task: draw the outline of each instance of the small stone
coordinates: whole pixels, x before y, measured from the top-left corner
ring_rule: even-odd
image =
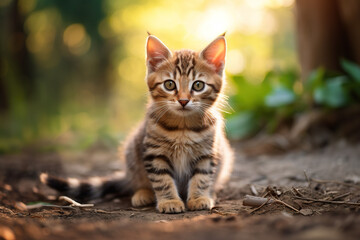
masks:
[[[301,209],[300,212],[302,215],[307,216],[314,214],[312,213],[314,212],[310,209]]]
[[[19,210],[23,211],[27,211],[28,210],[26,204],[25,204],[22,202],[16,202],[15,204],[15,208],[17,208]]]

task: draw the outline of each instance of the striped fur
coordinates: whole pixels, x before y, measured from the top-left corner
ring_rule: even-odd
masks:
[[[114,190],[119,190],[123,195],[133,191],[132,205],[138,207],[156,202],[158,211],[165,213],[176,213],[191,210],[211,209],[214,205],[215,191],[221,187],[229,176],[232,166],[232,152],[224,133],[224,122],[218,108],[222,100],[222,91],[224,86],[223,71],[225,60],[226,45],[224,36],[220,36],[200,53],[188,50],[182,50],[172,53],[159,39],[150,35],[147,41],[147,66],[148,70],[146,78],[150,94],[150,98],[145,119],[124,144],[122,156],[127,164],[126,176],[118,180],[117,188],[110,184]],[[41,181],[56,189],[80,197],[80,193],[87,198],[102,196],[105,192],[102,188],[107,181],[97,181],[97,188],[88,181],[63,180],[43,175]],[[192,87],[196,80],[204,82],[204,88],[199,91]],[[175,89],[170,90],[165,87],[165,81],[172,80],[176,85]],[[183,107],[181,101],[188,103]]]

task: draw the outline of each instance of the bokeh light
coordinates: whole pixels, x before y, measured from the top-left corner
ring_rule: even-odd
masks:
[[[75,55],[81,55],[86,53],[89,49],[91,45],[91,41],[85,30],[84,26],[81,24],[72,24],[66,28],[63,35],[63,39],[64,43],[68,48],[71,53]]]

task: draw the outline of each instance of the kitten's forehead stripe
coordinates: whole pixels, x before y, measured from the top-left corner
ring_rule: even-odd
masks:
[[[193,57],[192,62],[193,66],[192,64],[193,69],[192,73],[193,71],[193,79],[195,79],[196,74],[195,70],[194,66],[195,67],[196,62],[195,57]]]
[[[183,51],[179,51],[175,52],[176,59],[175,62],[175,66],[180,75],[187,75],[189,78],[189,74],[191,73],[192,70],[194,76],[195,56],[195,52],[188,50],[181,50]]]
[[[191,72],[192,70],[194,73],[194,66],[191,66],[188,71],[186,75],[189,77],[189,75]]]
[[[182,73],[185,73],[189,64],[188,57],[189,56],[182,56],[181,65],[181,69],[183,70]]]
[[[181,70],[182,69],[178,66],[176,66],[175,74],[177,72],[179,72],[179,75],[182,75]]]

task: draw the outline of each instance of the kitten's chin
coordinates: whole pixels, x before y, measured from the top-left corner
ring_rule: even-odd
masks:
[[[195,110],[188,108],[184,108],[180,107],[176,109],[173,111],[176,115],[183,116],[187,116],[192,115],[197,111],[193,111]]]

